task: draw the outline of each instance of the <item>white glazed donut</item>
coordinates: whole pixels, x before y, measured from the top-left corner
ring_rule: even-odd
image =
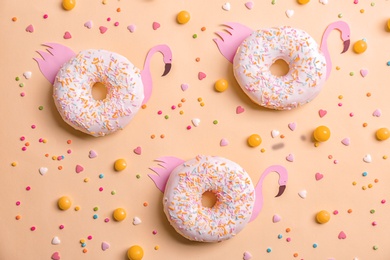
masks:
[[[315,40],[308,34],[301,30],[285,26],[259,30],[252,33],[239,47],[233,61],[233,66],[234,74],[239,84],[243,90],[255,103],[268,108],[280,110],[288,110],[299,106],[309,102],[318,95],[326,79],[326,61],[324,56],[319,52],[319,48]],[[283,59],[289,66],[289,72],[283,76],[274,76],[270,71],[270,67],[277,59]]]
[[[134,116],[141,106],[144,98],[144,89],[141,78],[140,70],[135,67],[129,60],[118,54],[103,50],[84,50],[62,66],[55,79],[53,96],[55,101],[56,106],[63,119],[74,128],[88,134],[95,136],[103,136],[124,128]],[[107,89],[107,97],[102,100],[95,100],[92,96],[92,87],[98,82],[102,83]]]
[[[224,158],[207,156],[198,156],[173,169],[165,188],[163,203],[165,213],[168,219],[177,232],[190,240],[206,242],[219,242],[233,237],[241,231],[250,220],[255,201],[255,190],[250,177],[244,169],[234,162]],[[217,200],[215,205],[211,208],[203,206],[201,201],[202,195],[205,191],[210,191],[214,193]]]

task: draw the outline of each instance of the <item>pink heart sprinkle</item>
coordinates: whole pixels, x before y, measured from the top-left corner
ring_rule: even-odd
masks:
[[[296,124],[294,121],[293,123],[289,123],[288,126],[291,131],[294,131],[296,128]]]
[[[89,29],[91,29],[93,25],[92,21],[88,21],[84,23],[84,26]]]
[[[277,223],[277,222],[281,221],[281,217],[279,215],[275,214],[273,217],[273,223]]]
[[[52,260],[60,260],[60,257],[59,252],[54,252],[51,257]]]
[[[186,91],[189,87],[189,85],[187,84],[181,84],[181,87],[182,91]]]
[[[30,33],[34,32],[34,28],[33,25],[30,24],[26,29],[27,30],[25,31]]]
[[[319,110],[319,115],[321,118],[324,117],[327,113],[327,111],[322,109]]]
[[[240,114],[246,111],[245,110],[242,106],[237,106],[236,110],[236,114]]]
[[[294,155],[293,154],[289,154],[286,158],[287,161],[292,162],[294,161]]]
[[[153,26],[152,24],[153,30],[158,30],[156,29],[160,28],[160,24],[157,22],[153,22]]]
[[[126,28],[132,33],[135,32],[136,28],[136,26],[134,25],[130,25]]]
[[[137,147],[133,150],[135,154],[140,155],[141,155],[142,151],[141,147],[139,146]]]
[[[79,165],[76,165],[76,173],[79,173],[83,171],[84,170],[83,166]]]
[[[199,72],[198,75],[198,79],[200,80],[204,80],[202,79],[206,78],[206,74],[203,72]]]
[[[90,159],[95,158],[98,156],[96,155],[98,155],[96,151],[92,150],[90,150],[89,153],[89,158],[92,158]]]
[[[66,31],[63,37],[65,39],[71,39],[72,38],[71,34],[67,31],[67,33]]]
[[[251,2],[246,2],[245,5],[247,9],[251,10],[253,8],[254,4],[254,3],[250,1]]]
[[[101,34],[104,34],[108,29],[108,28],[104,26],[100,26],[99,29]]]
[[[246,251],[247,252],[244,252],[243,256],[243,260],[248,260],[252,259],[252,256],[250,252]]]
[[[346,235],[343,231],[341,231],[338,236],[339,239],[346,239],[347,236]]]
[[[343,145],[348,146],[350,145],[350,138],[344,138],[341,142]]]
[[[315,179],[318,181],[322,179],[324,176],[324,175],[320,173],[316,173],[315,175]]]
[[[376,109],[373,113],[373,116],[378,117],[382,116],[381,115],[381,110],[380,109]]]
[[[221,138],[220,145],[220,146],[224,147],[222,146],[226,146],[230,143],[229,142],[227,139],[223,138],[222,140]]]
[[[358,0],[354,0],[354,4],[358,4]]]
[[[101,247],[103,251],[105,251],[110,248],[110,244],[106,242],[102,242]]]
[[[360,73],[362,77],[366,77],[368,74],[368,69],[362,69],[361,68]]]

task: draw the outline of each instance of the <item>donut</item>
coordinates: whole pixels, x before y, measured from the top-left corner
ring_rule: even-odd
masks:
[[[137,112],[141,106],[144,98],[144,89],[141,78],[140,70],[133,65],[128,59],[118,54],[104,50],[85,50],[80,52],[61,67],[55,78],[53,95],[56,106],[63,120],[76,129],[96,137],[110,134],[122,129],[127,125]],[[92,89],[95,83],[101,83],[107,88],[107,96],[102,100],[95,100],[92,96]]]
[[[298,107],[311,101],[319,94],[326,79],[327,68],[325,56],[319,52],[319,47],[314,39],[307,33],[299,29],[284,26],[255,31],[243,41],[238,48],[233,60],[233,68],[234,74],[241,88],[250,98],[254,102],[264,107],[279,110],[289,110]],[[273,63],[280,59],[284,60],[289,65],[289,70],[287,74],[283,76],[276,76],[271,73],[270,68]]]
[[[205,242],[217,242],[226,240],[231,238],[240,232],[251,219],[253,209],[255,201],[255,189],[247,172],[236,163],[225,158],[214,156],[204,156],[200,155],[192,159],[185,162],[176,167],[171,173],[165,187],[163,202],[164,211],[169,221],[176,231],[189,240]],[[214,206],[210,208],[202,205],[202,194],[207,191],[213,192],[216,198],[216,202]]]

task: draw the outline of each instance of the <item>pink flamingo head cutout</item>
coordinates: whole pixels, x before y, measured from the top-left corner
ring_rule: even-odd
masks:
[[[254,220],[258,215],[262,209],[263,203],[262,187],[265,177],[269,174],[275,172],[279,175],[279,190],[276,196],[277,197],[281,196],[284,193],[288,179],[288,173],[286,169],[282,166],[278,165],[274,165],[269,167],[264,171],[259,180],[255,188],[255,201],[253,210],[250,222]],[[150,168],[155,174],[150,174],[148,175],[152,180],[160,191],[164,193],[166,185],[172,171],[178,166],[184,163],[185,161],[181,159],[174,157],[162,157],[155,160],[160,163],[159,164],[160,167],[156,167]]]

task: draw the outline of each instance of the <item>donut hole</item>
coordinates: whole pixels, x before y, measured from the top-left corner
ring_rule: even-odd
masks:
[[[277,59],[270,67],[270,71],[272,75],[279,77],[284,76],[289,72],[289,66],[287,62],[283,59]]]
[[[210,191],[203,192],[201,202],[203,207],[211,208],[216,204],[217,200],[216,194],[214,192]]]
[[[91,89],[93,99],[96,100],[102,100],[106,99],[107,95],[107,88],[104,84],[100,82],[96,82],[92,87],[92,91]]]

